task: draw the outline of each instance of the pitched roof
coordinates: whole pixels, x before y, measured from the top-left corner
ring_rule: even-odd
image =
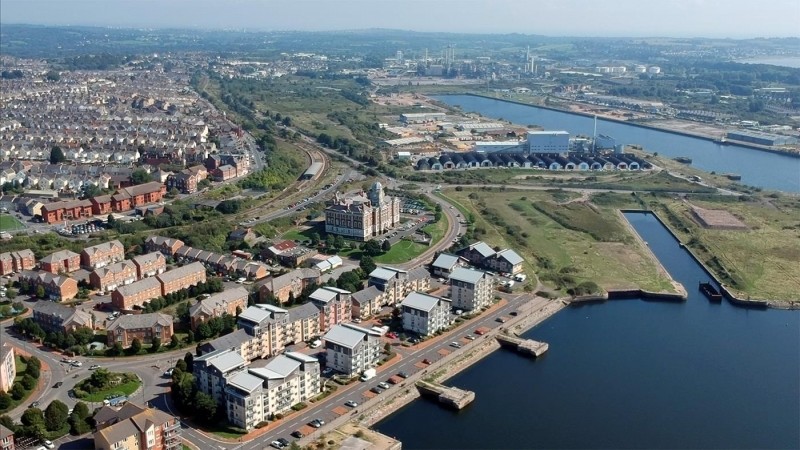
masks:
[[[137,256],[131,260],[138,265],[148,265],[153,263],[159,260],[163,260],[164,258],[163,254],[159,252],[153,252]]]
[[[374,300],[383,294],[379,289],[372,285],[371,285],[366,288],[356,292],[352,294],[351,299],[359,303],[360,304],[364,304]]]
[[[59,303],[47,301],[39,301],[34,304],[33,311],[52,316],[55,316],[61,319],[62,321],[67,319],[75,313],[76,309]]]
[[[150,314],[124,315],[119,317],[108,326],[107,330],[125,329],[150,328],[156,325],[167,326],[171,326],[173,322],[172,316],[160,313],[148,313]]]
[[[226,381],[227,385],[241,390],[248,393],[252,393],[262,386],[263,380],[247,372],[240,372]]]
[[[69,250],[60,250],[49,255],[41,259],[41,262],[46,263],[50,263],[59,262],[68,259],[79,257],[79,255]]]
[[[485,276],[485,272],[470,269],[461,267],[457,267],[459,268],[454,269],[450,275],[448,279],[460,281],[472,284],[476,284]]]
[[[310,300],[315,300],[320,302],[327,303],[337,298],[338,293],[331,289],[324,287],[316,289],[312,294],[308,295]]]
[[[190,306],[189,311],[190,316],[194,316],[198,311],[202,311],[208,314],[213,314],[214,310],[218,308],[225,308],[227,304],[243,298],[246,300],[249,294],[247,290],[241,287],[236,287],[213,295]]]
[[[432,267],[441,268],[441,269],[452,270],[458,263],[460,257],[453,255],[445,253],[441,253],[432,264]]]
[[[408,280],[416,280],[420,279],[429,278],[430,276],[429,272],[423,267],[418,267],[411,269],[408,273]]]
[[[353,348],[361,342],[365,338],[365,333],[359,331],[351,328],[340,325],[334,325],[323,337],[323,339],[329,342],[337,344],[347,348]]]
[[[525,260],[517,253],[511,249],[506,249],[497,253],[495,257],[505,259],[507,262],[513,265],[521,264]]]
[[[264,309],[260,308],[256,306],[251,306],[244,310],[239,316],[239,320],[245,320],[259,324],[266,320],[271,318],[270,312]]]
[[[100,251],[109,251],[118,248],[124,252],[124,247],[119,240],[114,240],[107,242],[84,248],[83,252],[89,255],[91,255]]]
[[[396,271],[382,267],[378,267],[372,271],[369,275],[370,278],[375,278],[383,280],[388,280],[394,277],[397,273]]]
[[[226,373],[238,367],[244,366],[246,363],[240,354],[234,351],[226,350],[207,359],[207,364],[216,368],[222,373]]]
[[[233,332],[210,341],[204,345],[213,350],[233,349],[238,348],[244,343],[248,342],[251,338],[244,329],[238,329]]]
[[[469,246],[469,249],[476,251],[484,257],[488,257],[492,256],[496,253],[489,245],[482,241],[479,241]]]
[[[193,263],[165,272],[156,276],[162,283],[167,283],[178,280],[191,274],[200,272],[205,273],[206,271],[205,266],[199,262],[193,262]]]
[[[401,303],[401,306],[403,306],[415,309],[429,312],[437,306],[442,299],[418,292],[410,292]]]
[[[151,277],[149,278],[144,278],[141,280],[134,282],[130,284],[117,287],[116,290],[118,293],[125,297],[129,296],[134,295],[144,290],[161,289],[161,285],[158,279]]]
[[[311,303],[305,303],[297,307],[293,308],[289,312],[290,316],[292,320],[301,320],[319,316],[319,310],[316,306]]]

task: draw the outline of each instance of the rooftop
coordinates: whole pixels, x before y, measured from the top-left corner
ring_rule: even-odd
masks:
[[[450,275],[448,279],[455,280],[465,282],[465,283],[476,284],[485,276],[485,272],[459,267],[454,269]]]
[[[437,306],[442,299],[422,293],[416,292],[410,292],[401,303],[401,306],[403,306],[415,309],[429,312]]]
[[[108,326],[108,330],[110,331],[118,329],[129,329],[150,328],[157,325],[164,326],[171,326],[173,322],[172,316],[160,313],[150,313],[148,314],[124,315],[119,317]]]
[[[335,343],[347,348],[353,348],[359,344],[365,337],[365,333],[356,330],[351,328],[340,325],[335,325],[324,335],[323,339],[329,342]]]

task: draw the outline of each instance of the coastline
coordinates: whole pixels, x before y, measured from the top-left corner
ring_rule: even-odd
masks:
[[[711,141],[717,141],[717,137],[681,130],[677,130],[644,123],[627,121],[605,116],[598,116],[599,119],[637,127],[679,135]],[[534,104],[522,102],[517,100],[498,98],[478,93],[466,92],[460,94],[442,94],[445,95],[465,95],[516,104],[523,106],[533,107],[558,112],[591,118],[595,118],[595,114],[580,111],[576,111],[545,105]],[[794,153],[785,151],[778,149],[740,141],[728,140],[731,145],[796,158],[800,158],[800,153]]]

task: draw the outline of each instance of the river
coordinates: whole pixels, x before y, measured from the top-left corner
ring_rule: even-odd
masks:
[[[690,298],[684,303],[624,300],[568,308],[524,335],[551,344],[547,354],[535,361],[506,350],[498,351],[446,382],[476,392],[476,401],[462,412],[451,411],[427,400],[415,401],[375,426],[379,431],[402,440],[404,449],[570,448],[798,448],[800,438],[800,311],[754,310],[735,307],[725,302],[712,304],[696,290],[698,282],[708,280],[703,270],[652,215],[626,214],[637,232],[644,238],[674,278],[686,285]]]
[[[622,144],[640,144],[648,151],[672,157],[684,156],[693,158],[692,165],[708,172],[742,174],[741,183],[764,188],[792,192],[800,192],[800,158],[761,151],[735,145],[720,145],[712,141],[605,120],[598,118],[598,133],[609,135]],[[486,117],[501,118],[522,125],[535,124],[550,130],[567,130],[573,135],[580,134],[592,136],[593,130],[593,118],[585,116],[470,95],[444,95],[432,97],[451,106],[458,105],[464,112],[477,112]]]

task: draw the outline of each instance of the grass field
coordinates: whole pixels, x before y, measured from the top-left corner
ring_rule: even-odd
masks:
[[[554,206],[564,199],[565,193],[540,191],[530,192],[470,190],[466,189],[462,191],[448,190],[443,194],[456,202],[463,213],[472,214],[475,219],[476,236],[493,246],[510,247],[519,252],[528,262],[535,266],[535,271],[546,285],[556,288],[583,281],[592,281],[605,289],[624,289],[639,288],[656,291],[673,291],[671,284],[648,254],[629,233],[613,208],[591,206],[584,203],[571,203],[560,206]],[[538,207],[550,213],[545,215]]]
[[[0,214],[0,231],[13,231],[25,228],[24,224],[17,219],[11,215],[7,214]]]
[[[760,201],[740,202],[717,202],[693,200],[691,204],[704,208],[726,210],[741,219],[750,229],[746,231],[712,230],[701,227],[690,216],[688,204],[674,201],[665,202],[662,210],[664,218],[692,250],[735,291],[748,298],[800,302],[800,199],[789,197],[773,199],[767,197]]]
[[[142,382],[138,379],[134,381],[130,381],[92,393],[88,393],[79,399],[83,401],[88,402],[103,402],[107,396],[112,395],[116,396],[121,395],[129,396],[138,389]],[[76,394],[79,390],[80,382],[76,387]]]

